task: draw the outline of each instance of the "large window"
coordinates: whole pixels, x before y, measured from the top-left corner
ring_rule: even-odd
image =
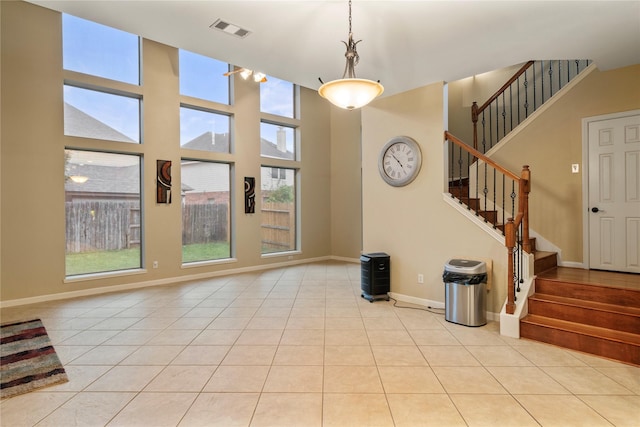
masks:
[[[179,57],[180,85],[180,93],[184,95],[224,104],[229,104],[229,78],[223,75],[229,70],[228,64],[214,59],[183,50],[179,50]]]
[[[66,277],[74,276],[142,268],[143,234],[141,192],[142,153],[138,145],[141,141],[141,93],[139,85],[139,37],[121,31],[68,15],[63,15],[63,65],[65,69],[64,100],[64,134],[75,138],[68,138],[65,153],[65,163]],[[131,92],[124,91],[122,82],[130,84]],[[123,143],[121,151],[114,143]]]
[[[132,34],[63,13],[63,68],[69,70],[138,85],[139,81],[139,38]]]
[[[275,168],[263,166],[261,170],[261,196],[262,208],[261,230],[262,254],[291,251],[296,250],[297,243],[296,194],[296,188],[295,184],[296,170],[287,168]],[[274,170],[279,171],[274,175]]]
[[[297,142],[299,122],[296,118],[296,86],[291,83],[269,76],[266,82],[260,84],[260,108],[261,112],[260,135],[260,152],[263,159],[261,170],[261,246],[263,255],[297,250],[298,241],[297,232],[297,210],[298,204],[296,188],[297,176],[300,172],[298,162]]]
[[[290,118],[294,118],[295,106],[295,85],[289,82],[268,76],[266,82],[260,84],[260,104],[261,112]]]
[[[112,94],[104,92],[65,85],[64,90],[64,135],[133,143],[140,143],[140,101],[136,98]]]
[[[66,224],[66,276],[141,268],[141,209],[140,186],[140,156],[130,155],[74,150],[65,150],[65,202]]]
[[[262,122],[260,126],[261,146],[261,156],[275,158],[291,160],[295,160],[295,128],[282,124],[275,124]]]
[[[182,189],[181,199],[182,203],[182,263],[188,263],[230,258],[231,254],[230,239],[230,205],[230,166],[227,164],[183,159],[181,163]]]

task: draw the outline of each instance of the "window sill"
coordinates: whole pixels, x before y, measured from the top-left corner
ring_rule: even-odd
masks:
[[[127,276],[136,275],[147,273],[147,269],[132,269],[130,270],[122,270],[107,272],[94,273],[79,275],[69,276],[65,277],[63,283],[74,283],[87,281],[92,280],[98,280],[107,278]]]

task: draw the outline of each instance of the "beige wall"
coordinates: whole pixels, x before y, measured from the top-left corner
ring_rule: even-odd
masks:
[[[444,180],[444,145],[443,140],[445,103],[443,84],[439,83],[378,100],[362,109],[362,132],[363,220],[364,252],[384,252],[390,255],[391,265],[391,292],[428,301],[444,302],[444,287],[442,276],[444,265],[448,259],[455,258],[493,260],[493,289],[488,296],[487,311],[499,312],[505,299],[506,248],[449,205],[443,200]],[[380,178],[378,170],[378,156],[381,149],[388,140],[397,135],[405,135],[414,138],[421,147],[423,161],[421,170],[415,181],[404,187],[396,188],[388,185]],[[425,284],[417,284],[417,274],[424,274]]]
[[[229,108],[235,118],[236,150],[234,154],[206,153],[207,159],[233,162],[235,214],[232,219],[235,232],[236,262],[185,268],[181,266],[180,204],[156,205],[154,196],[156,159],[167,159],[179,166],[181,155],[187,154],[179,146],[178,50],[146,39],[143,43],[144,67],[143,86],[139,89],[144,101],[144,144],[123,150],[142,150],[144,158],[144,229],[145,235],[144,270],[135,274],[65,282],[64,146],[76,143],[82,148],[101,147],[103,143],[63,136],[63,81],[61,39],[61,14],[24,2],[1,2],[2,79],[1,177],[1,302],[68,292],[123,285],[166,283],[191,277],[210,275],[284,263],[326,258],[332,255],[332,222],[338,228],[361,228],[357,211],[344,217],[332,213],[332,191],[337,190],[337,202],[359,191],[359,180],[350,180],[344,185],[334,182],[331,166],[331,110],[328,103],[312,90],[302,88],[300,92],[302,160],[298,164],[301,170],[301,253],[297,254],[263,258],[260,254],[260,216],[244,214],[243,181],[245,176],[259,177],[261,162],[259,140],[259,85],[237,78],[234,91],[235,104]],[[334,239],[341,255],[356,259],[360,254],[358,237],[348,235]],[[356,165],[359,161],[358,140],[350,142],[357,148],[348,152],[345,162]],[[180,169],[173,166],[174,185],[180,185]],[[150,269],[151,262],[158,260],[159,269]],[[114,149],[121,150],[123,144],[114,144]]]
[[[471,145],[473,142],[473,130],[471,118],[471,106],[474,101],[480,106],[485,102],[505,83],[520,69],[523,63],[512,66],[469,77],[448,83],[448,130],[463,141]]]
[[[341,258],[351,259],[359,257],[362,247],[362,225],[361,186],[361,128],[361,110],[349,111],[331,106],[331,167],[332,189],[331,193],[332,213],[332,225],[331,229],[332,243],[332,255]]]
[[[562,262],[583,263],[583,247],[582,174],[571,174],[571,163],[582,164],[582,118],[631,110],[640,108],[640,64],[606,72],[594,71],[581,81],[570,91],[519,132],[516,137],[492,156],[497,161],[514,171],[519,171],[523,164],[529,164],[532,172],[532,187],[530,199],[531,229],[560,248]]]

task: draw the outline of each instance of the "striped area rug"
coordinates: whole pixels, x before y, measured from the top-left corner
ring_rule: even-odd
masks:
[[[36,389],[69,381],[66,373],[52,345],[45,328],[40,319],[0,325],[0,397],[3,399],[32,391]]]

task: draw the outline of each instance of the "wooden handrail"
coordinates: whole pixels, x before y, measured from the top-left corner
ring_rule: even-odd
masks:
[[[491,159],[478,151],[474,148],[466,144],[456,137],[451,134],[447,131],[445,131],[445,140],[449,140],[462,148],[477,158],[496,169],[505,175],[509,177],[515,181],[519,181],[520,177],[508,170],[501,166]]]
[[[483,111],[495,100],[529,68],[533,65],[535,61],[528,61],[497,91],[479,108],[475,100],[472,104],[471,111],[473,127],[473,148],[476,149],[478,148],[477,124],[478,119],[478,115]]]
[[[492,102],[496,99],[514,82],[529,68],[533,65],[535,61],[528,61],[499,89],[481,106],[477,108],[477,112],[479,113],[486,109]]]
[[[445,130],[444,135],[445,141],[448,140],[457,145],[480,160],[491,166],[514,181],[518,183],[518,211],[515,218],[509,218],[505,224],[504,234],[505,236],[505,243],[508,253],[508,266],[507,279],[509,284],[506,311],[509,314],[514,314],[516,305],[516,287],[514,282],[516,279],[514,268],[514,254],[517,243],[517,228],[522,225],[521,245],[525,252],[531,253],[529,226],[528,199],[531,188],[531,173],[527,164],[523,166],[520,176],[515,174],[501,166],[491,159],[463,142]]]

